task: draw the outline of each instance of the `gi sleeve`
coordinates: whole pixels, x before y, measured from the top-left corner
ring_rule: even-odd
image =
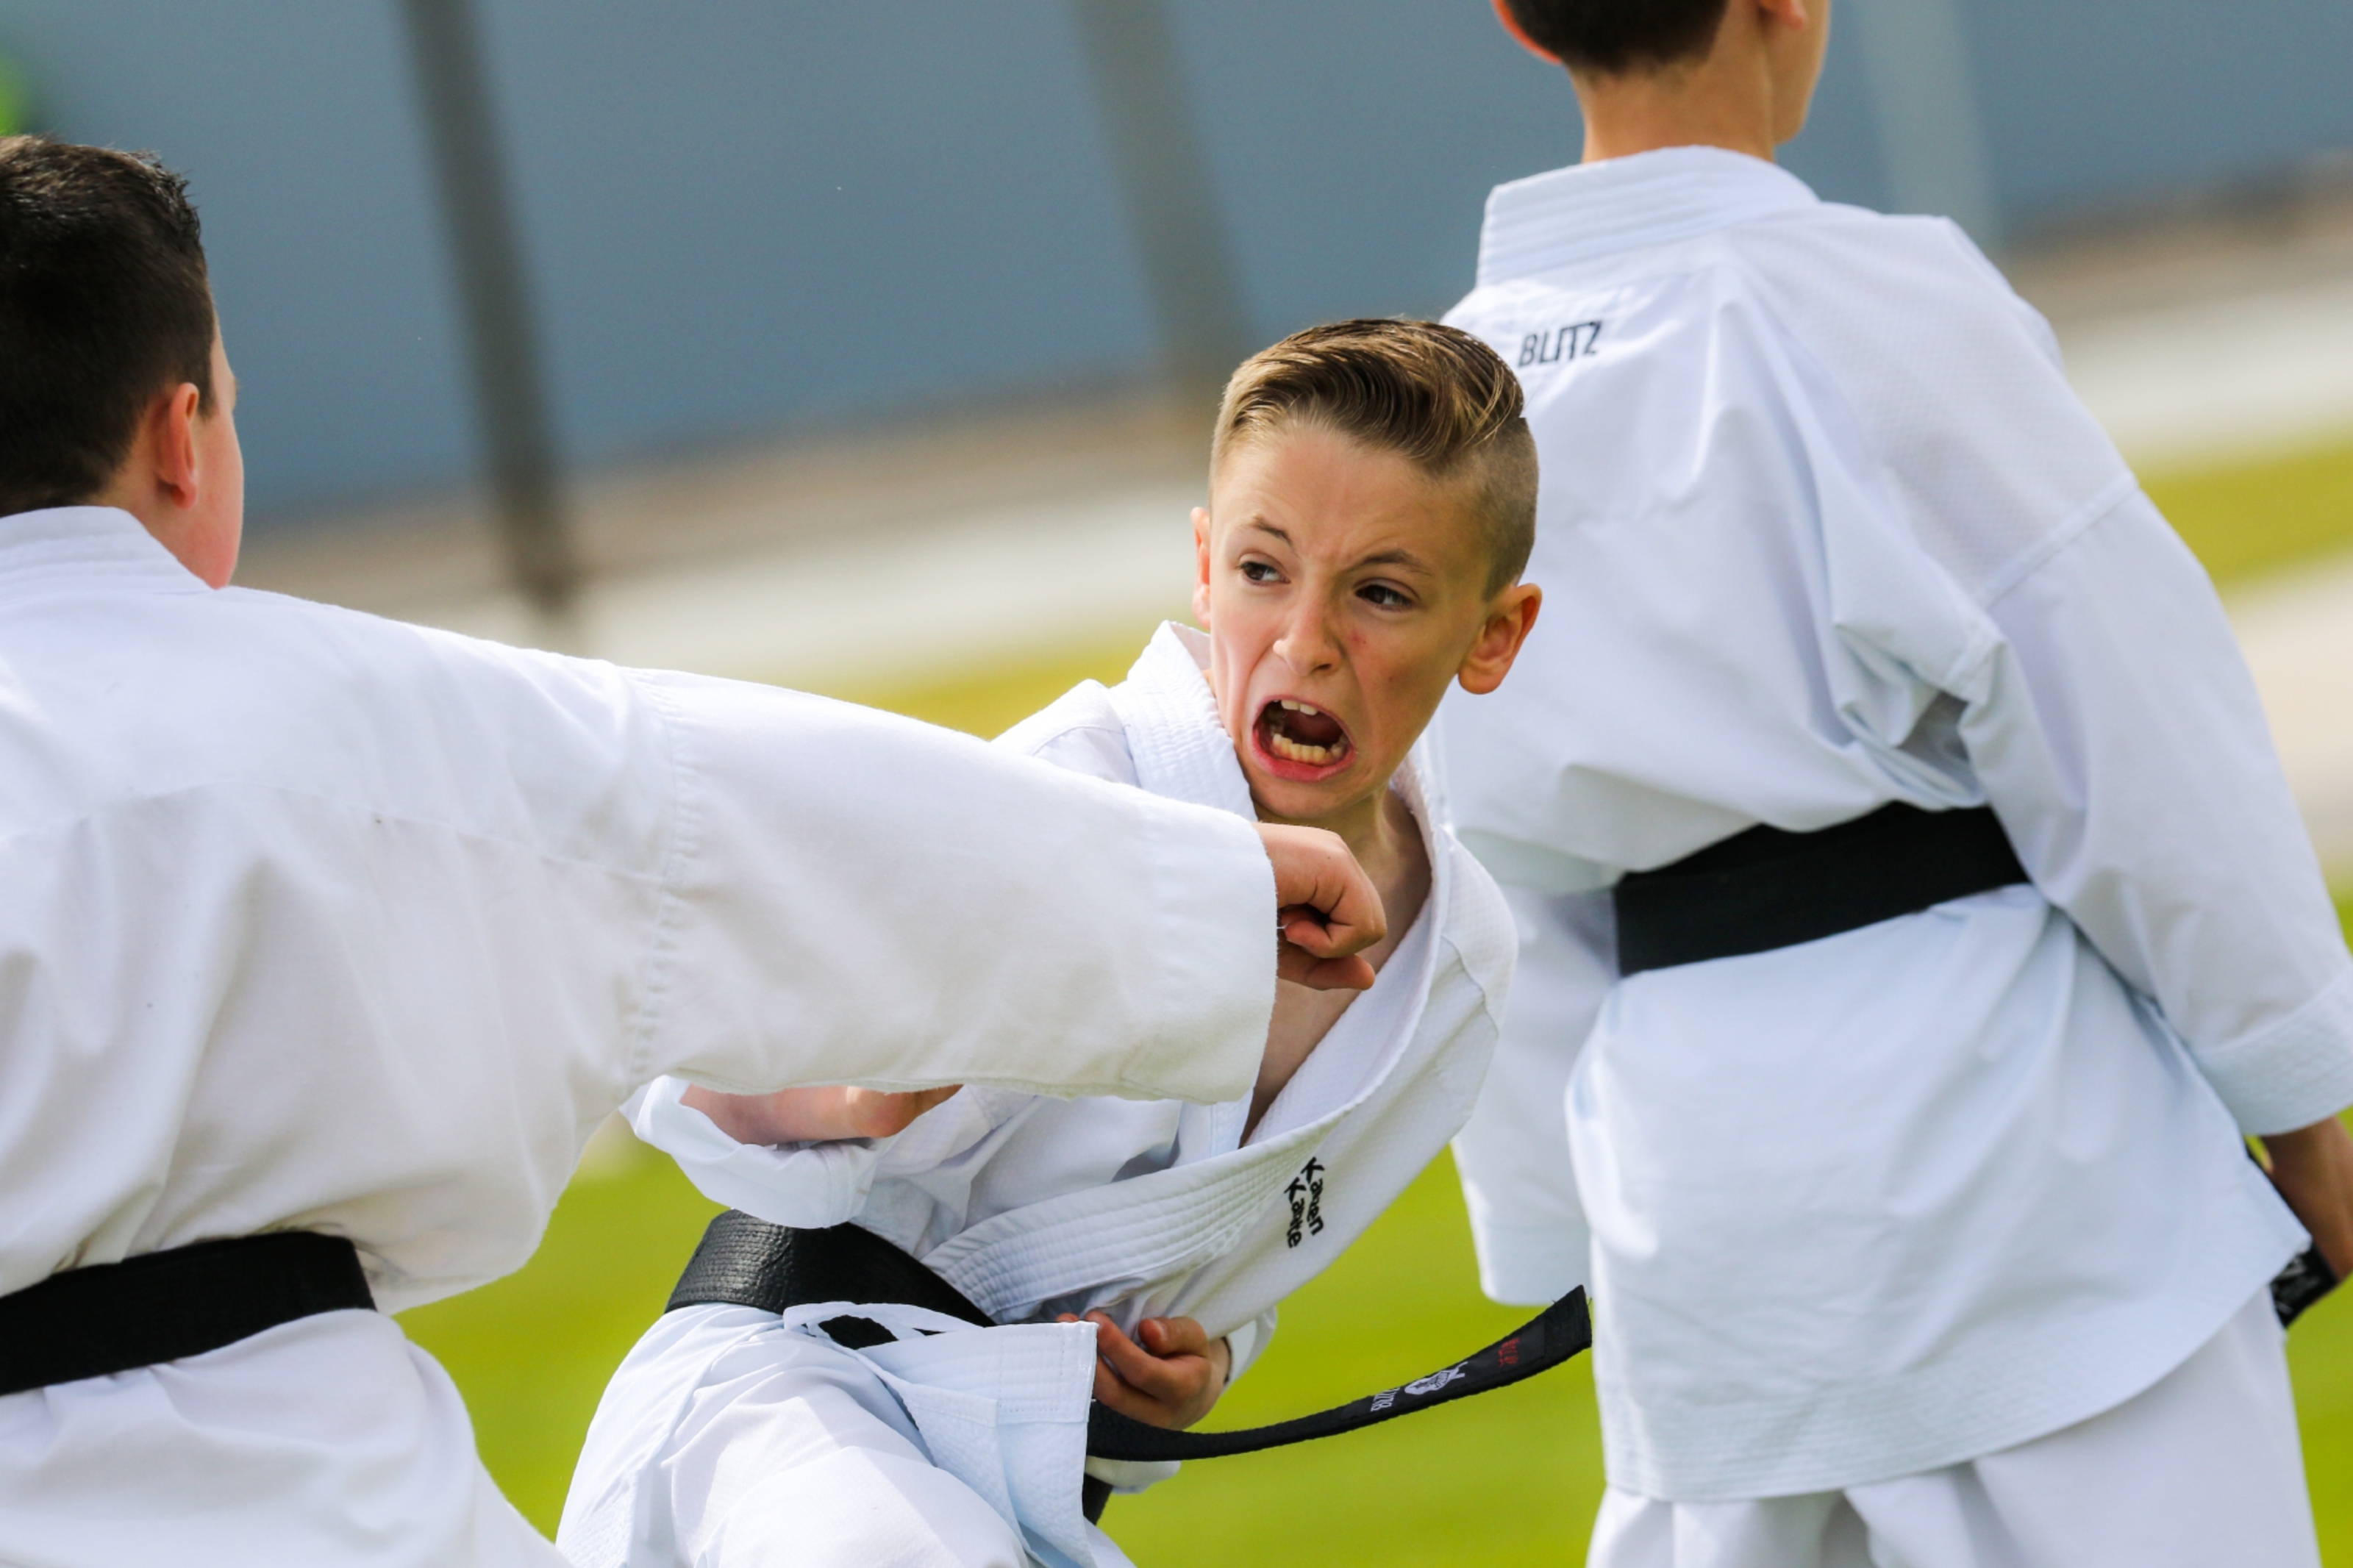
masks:
[[[1229,1389],[1256,1362],[1270,1343],[1278,1323],[1279,1308],[1271,1306],[1257,1317],[1242,1324],[1225,1336],[1229,1345],[1230,1361],[1226,1387]]]
[[[1509,1304],[1548,1304],[1588,1279],[1588,1234],[1567,1142],[1567,1088],[1587,1036],[1616,976],[1614,923],[1608,891],[1557,896],[1506,887],[1521,945],[1512,996],[1488,1076],[1470,1118],[1452,1145],[1472,1230],[1482,1292]]]
[[[684,676],[636,673],[629,678],[669,722],[678,804],[656,947],[632,1064],[638,1082],[671,1071],[733,1093],[846,1081],[894,1089],[976,1081],[1059,1094],[1229,1100],[1252,1083],[1273,1005],[1272,874],[1252,827],[1230,815],[1101,783],[909,720],[776,689]]]
[[[1960,724],[1973,766],[2032,879],[2130,984],[2154,1000],[2244,1131],[2260,1134],[2306,1126],[2353,1102],[2353,963],[2269,735],[2257,694],[2206,574],[2137,489],[2069,538],[1988,607],[2004,639],[1980,668]]]

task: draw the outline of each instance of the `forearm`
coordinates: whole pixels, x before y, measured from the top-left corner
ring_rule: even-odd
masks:
[[[2273,1180],[2335,1273],[2341,1279],[2353,1278],[2353,1139],[2340,1120],[2332,1118],[2297,1130],[2267,1135],[2262,1139]]]
[[[897,1094],[840,1086],[781,1090],[769,1095],[738,1096],[691,1085],[681,1096],[682,1104],[704,1115],[738,1143],[770,1145],[892,1137],[905,1130],[917,1117],[958,1092],[957,1085]]]

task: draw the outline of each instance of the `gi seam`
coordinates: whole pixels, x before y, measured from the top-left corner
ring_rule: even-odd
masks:
[[[634,1022],[628,1065],[632,1085],[652,1079],[653,1041],[667,1020],[666,1009],[676,970],[684,904],[680,889],[700,850],[703,823],[702,779],[691,755],[685,716],[657,686],[631,671],[624,677],[661,723],[672,785],[670,843],[659,874],[659,900],[646,953],[645,993]]]
[[[2137,478],[2128,468],[2113,477],[2048,535],[2029,547],[1990,579],[1978,602],[1988,611],[2093,526],[2116,510],[2139,489]]]

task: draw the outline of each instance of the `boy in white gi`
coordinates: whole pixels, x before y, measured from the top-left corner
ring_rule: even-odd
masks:
[[[934,1565],[1117,1564],[1127,1560],[1082,1513],[1082,1469],[1132,1489],[1159,1474],[1085,1460],[1088,1397],[1156,1426],[1189,1426],[1263,1345],[1280,1300],[1329,1263],[1431,1159],[1467,1115],[1489,1058],[1512,963],[1510,919],[1493,883],[1445,831],[1419,734],[1450,684],[1485,693],[1501,682],[1537,609],[1538,590],[1517,581],[1533,521],[1535,474],[1513,374],[1474,339],[1426,322],[1363,321],[1310,330],[1251,358],[1229,383],[1213,444],[1209,508],[1196,512],[1198,632],[1165,625],[1120,686],[1082,685],[1000,738],[999,746],[1083,773],[1255,818],[1323,824],[1347,838],[1380,889],[1392,921],[1375,988],[1345,1002],[1286,989],[1255,1090],[1216,1108],[1039,1097],[966,1089],[892,1139],[807,1142],[843,1130],[820,1094],[736,1101],[661,1080],[632,1108],[639,1133],[672,1152],[708,1195],[782,1226],[859,1226],[920,1259],[1003,1328],[902,1308],[858,1308],[905,1337],[861,1350],[820,1328],[845,1306],[683,1305],[651,1329],[616,1375],[589,1434],[557,1540],[578,1568],[768,1563]]]
[[[1510,691],[1443,716],[1460,831],[1514,896],[1525,942],[1514,1015],[1460,1153],[1491,1292],[1542,1300],[1591,1273],[1609,1488],[1590,1552],[1599,1568],[2313,1563],[2315,1549],[2271,1280],[2314,1239],[2340,1274],[2353,1266],[2353,1149],[2332,1116],[2353,1099],[2353,967],[2213,590],[2063,380],[2048,330],[1950,223],[1829,206],[1768,160],[1802,122],[1822,55],[1823,0],[1504,0],[1504,21],[1569,70],[1586,113],[1586,163],[1500,187],[1489,201],[1476,289],[1451,315],[1519,368],[1544,467],[1534,570],[1554,596]],[[2242,1135],[2263,1139],[2279,1193],[2248,1155]]]
[[[533,654],[227,586],[241,530],[242,466],[195,216],[175,176],[126,154],[24,138],[0,141],[0,1560],[14,1565],[441,1568],[560,1562],[482,1472],[456,1389],[384,1311],[448,1296],[526,1259],[590,1131],[638,1086],[667,1071],[744,1089],[862,1079],[895,1088],[971,1080],[1220,1101],[1253,1081],[1274,996],[1276,901],[1341,905],[1332,943],[1295,911],[1287,927],[1330,955],[1379,935],[1377,902],[1335,837],[1274,826],[1271,844],[1228,815],[1099,784],[917,725],[778,690]]]

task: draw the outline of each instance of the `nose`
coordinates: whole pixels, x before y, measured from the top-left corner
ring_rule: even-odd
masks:
[[[1340,645],[1323,605],[1311,598],[1293,606],[1274,646],[1274,653],[1297,673],[1303,675],[1319,673],[1336,668],[1341,658]]]

